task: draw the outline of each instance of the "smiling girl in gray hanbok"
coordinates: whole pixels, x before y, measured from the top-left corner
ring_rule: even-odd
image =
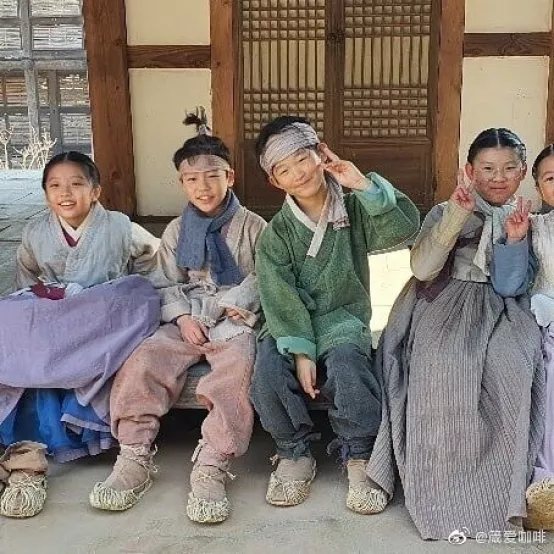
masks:
[[[460,181],[449,201],[435,206],[427,216],[411,253],[411,265],[415,278],[409,282],[394,305],[378,351],[383,373],[383,420],[368,469],[369,476],[392,495],[395,486],[394,465],[398,466],[407,508],[423,539],[445,539],[457,530],[472,538],[478,533],[520,528],[526,513],[525,493],[541,441],[544,386],[540,332],[528,307],[524,286],[514,297],[505,297],[499,285],[492,258],[493,244],[498,243],[526,261],[528,242],[505,243],[504,221],[516,209],[511,200],[526,172],[525,147],[517,136],[504,128],[483,131],[470,146],[466,171],[475,191]]]

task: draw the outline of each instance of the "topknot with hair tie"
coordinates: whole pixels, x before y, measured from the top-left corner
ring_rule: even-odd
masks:
[[[197,106],[194,112],[187,113],[185,118],[183,121],[183,125],[196,125],[197,135],[204,135],[211,136],[212,134],[211,128],[209,127],[208,122],[206,111],[203,106]]]
[[[186,161],[188,166],[195,166],[195,170],[206,171],[206,167],[219,167],[228,171],[231,167],[231,155],[229,149],[219,137],[213,136],[209,126],[205,108],[199,105],[194,112],[188,112],[182,124],[189,125],[195,125],[197,134],[187,139],[184,143],[175,153],[173,157],[173,164],[178,171],[181,171],[183,162]]]

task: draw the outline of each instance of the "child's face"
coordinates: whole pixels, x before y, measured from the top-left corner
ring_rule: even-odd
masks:
[[[90,211],[92,204],[98,200],[101,190],[101,186],[93,186],[89,181],[79,165],[72,162],[64,162],[54,166],[49,173],[45,185],[46,200],[51,209],[73,227],[77,228],[85,219]]]
[[[542,160],[538,166],[537,177],[537,185],[540,191],[543,201],[550,206],[554,206],[554,156],[550,155]]]
[[[480,151],[473,162],[466,165],[467,174],[474,185],[477,192],[488,202],[493,205],[503,205],[514,195],[526,174],[527,166],[520,159],[516,150],[509,148],[488,148]]]
[[[200,171],[196,172],[180,171],[180,180],[184,191],[188,198],[189,202],[208,217],[216,217],[224,209],[223,202],[226,196],[228,188],[232,187],[234,183],[234,174],[233,170],[214,169],[207,171]]]
[[[283,190],[292,196],[301,199],[308,199],[317,195],[325,182],[324,177],[324,169],[321,157],[317,152],[311,149],[300,149],[275,165],[272,170],[272,173],[269,179],[272,185]]]

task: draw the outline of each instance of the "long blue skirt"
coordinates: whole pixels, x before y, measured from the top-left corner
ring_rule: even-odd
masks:
[[[60,389],[26,389],[18,403],[9,415],[0,425],[0,444],[6,446],[24,440],[30,440],[45,443],[48,448],[48,453],[60,462],[68,462],[84,456],[94,455],[117,445],[111,434],[109,426],[97,416],[91,406],[84,407],[79,404],[73,391]]]

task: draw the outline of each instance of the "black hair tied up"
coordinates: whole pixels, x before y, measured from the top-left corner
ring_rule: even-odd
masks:
[[[42,178],[42,188],[46,191],[46,185],[50,171],[56,166],[62,163],[68,162],[76,164],[80,168],[91,185],[95,187],[100,185],[100,174],[96,165],[90,157],[78,151],[70,151],[66,152],[63,152],[52,157],[47,163],[44,168]]]
[[[219,137],[211,135],[211,130],[208,124],[205,108],[201,107],[197,107],[194,113],[187,113],[183,123],[188,126],[192,125],[196,126],[197,135],[187,140],[175,153],[173,157],[173,164],[178,171],[184,160],[193,159],[198,156],[205,155],[214,155],[221,158],[231,165],[231,159],[229,149]]]
[[[194,125],[196,126],[197,134],[200,135],[211,135],[211,129],[208,125],[207,115],[204,106],[200,106],[196,108],[195,113],[188,113],[182,123],[187,126]]]
[[[536,182],[538,179],[538,173],[539,167],[543,160],[548,157],[554,156],[554,144],[549,144],[539,153],[533,164],[532,169],[532,175]]]
[[[472,143],[468,153],[467,160],[471,165],[481,150],[492,148],[510,148],[515,150],[522,164],[526,162],[526,149],[525,145],[519,137],[512,131],[506,128],[490,128],[481,132]]]

